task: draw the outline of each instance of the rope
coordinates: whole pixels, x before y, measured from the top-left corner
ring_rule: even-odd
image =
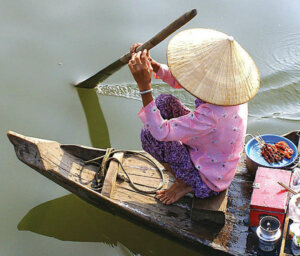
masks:
[[[115,150],[112,148],[107,148],[105,155],[98,157],[95,158],[84,162],[84,164],[94,164],[100,167],[97,173],[95,178],[96,180],[96,185],[91,187],[95,190],[99,190],[102,188],[102,184],[107,171],[106,168],[109,162],[112,161],[116,161],[120,166],[130,184],[133,188],[139,192],[147,194],[152,194],[159,190],[163,187],[164,183],[164,176],[162,171],[153,160],[141,153],[137,151],[121,150]],[[160,183],[157,188],[156,188],[152,190],[144,190],[140,188],[133,182],[128,174],[124,168],[122,163],[118,159],[114,157],[110,157],[111,154],[115,154],[116,153],[124,153],[124,155],[137,155],[144,158],[149,162],[156,168],[160,175],[161,179]],[[118,173],[118,177],[126,182],[126,178]],[[101,165],[98,161],[101,160],[102,159]]]

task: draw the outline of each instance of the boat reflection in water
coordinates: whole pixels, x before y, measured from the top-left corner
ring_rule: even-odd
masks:
[[[88,242],[98,242],[105,243],[112,246],[118,246],[123,245],[127,248],[122,247],[125,255],[140,254],[145,256],[158,255],[195,255],[199,256],[199,253],[164,237],[141,227],[124,219],[101,210],[87,203],[73,195],[68,195],[44,203],[33,208],[23,218],[18,225],[18,229],[24,231],[30,231],[38,234],[56,238],[65,241]],[[205,249],[201,253],[205,254]]]

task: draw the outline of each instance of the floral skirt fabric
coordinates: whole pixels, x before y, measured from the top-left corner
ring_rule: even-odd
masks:
[[[143,127],[141,134],[142,148],[160,162],[169,164],[177,179],[182,181],[193,188],[194,194],[196,197],[203,198],[219,194],[218,192],[212,191],[202,180],[190,157],[187,147],[179,141],[159,141],[154,138],[146,127]],[[155,102],[161,113],[162,118],[167,119],[167,120],[188,114],[191,111],[178,100],[178,99],[171,95],[165,94],[160,94],[155,101]],[[196,107],[200,105],[202,101],[196,98]]]

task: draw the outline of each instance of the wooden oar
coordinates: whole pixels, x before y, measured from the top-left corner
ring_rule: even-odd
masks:
[[[187,12],[174,21],[153,37],[149,40],[137,48],[136,51],[141,51],[145,49],[149,50],[158,44],[170,35],[192,19],[197,14],[197,10],[194,9],[188,12]],[[94,88],[99,83],[103,81],[115,72],[128,63],[131,57],[129,52],[124,55],[119,59],[103,69],[91,77],[75,85],[76,87],[85,88]]]

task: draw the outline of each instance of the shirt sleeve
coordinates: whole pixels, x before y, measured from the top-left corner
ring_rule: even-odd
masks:
[[[202,105],[195,110],[186,115],[168,120],[164,120],[161,116],[160,112],[156,105],[154,101],[151,101],[147,106],[142,108],[138,114],[145,126],[151,133],[154,138],[160,141],[179,141],[179,140],[191,138],[195,136],[203,136],[209,133],[212,129],[216,127],[217,121],[213,113],[209,108]]]
[[[153,73],[154,78],[163,80],[165,82],[171,86],[172,87],[176,89],[182,89],[182,88],[179,84],[175,79],[171,73],[167,65],[163,64],[161,64],[159,69],[157,73]]]

